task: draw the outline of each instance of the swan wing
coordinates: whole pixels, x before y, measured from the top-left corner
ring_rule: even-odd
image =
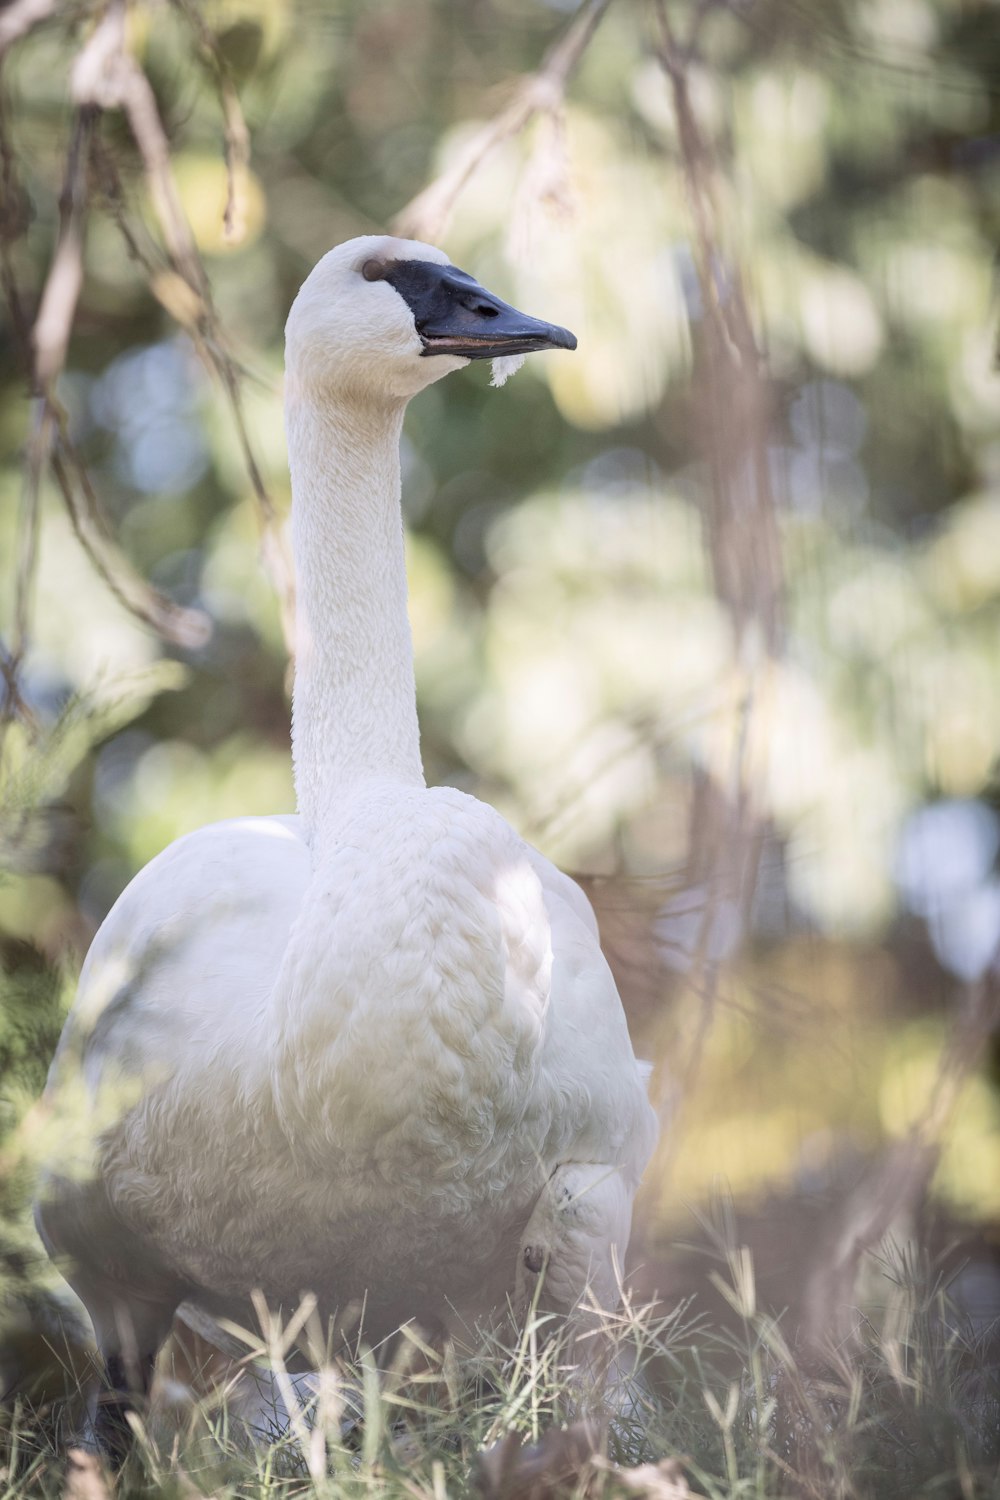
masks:
[[[242,818],[212,825],[177,840],[145,867],[122,893],[95,937],[82,971],[78,991],[49,1074],[45,1104],[52,1147],[39,1186],[37,1220],[49,1247],[79,1260],[105,1257],[121,1234],[121,1222],[109,1211],[101,1157],[110,1133],[127,1141],[132,1106],[172,1075],[184,1095],[184,1077],[196,1072],[224,1083],[257,1048],[264,1011],[309,874],[310,860],[295,817]],[[162,1140],[158,1152],[170,1154],[171,1140]],[[188,1093],[191,1109],[197,1109],[197,1090]]]
[[[610,1310],[617,1306],[630,1233],[635,1192],[655,1145],[659,1124],[647,1096],[648,1067],[635,1057],[617,987],[600,947],[596,920],[588,899],[574,881],[536,854],[534,864],[541,881],[550,922],[553,956],[550,1011],[545,1060],[548,1083],[562,1097],[582,1093],[586,1110],[571,1139],[554,1142],[549,1159],[553,1168],[537,1200],[519,1247],[515,1304],[523,1307],[531,1297],[537,1276],[543,1274],[542,1303],[568,1311],[593,1303]]]
[[[76,996],[50,1073],[49,1092],[66,1081],[69,1069],[81,1064],[89,1087],[94,1091],[111,1065],[127,1074],[142,1073],[154,1064],[165,1071],[183,1063],[201,1041],[216,1048],[245,1039],[272,987],[309,874],[309,853],[299,834],[297,817],[238,818],[211,825],[178,839],[142,869],[123,892],[98,931],[83,967]]]

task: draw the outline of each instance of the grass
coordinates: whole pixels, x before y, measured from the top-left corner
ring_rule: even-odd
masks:
[[[71,1420],[59,1403],[34,1410],[22,1399],[3,1415],[0,1500],[31,1496],[99,1500],[109,1493],[189,1500],[202,1496],[273,1500],[302,1496],[438,1500],[474,1493],[520,1500],[563,1494],[614,1497],[639,1494],[670,1500],[692,1493],[716,1500],[855,1500],[979,1500],[1000,1495],[1000,1382],[995,1339],[973,1337],[926,1266],[897,1255],[879,1265],[884,1296],[878,1315],[859,1316],[857,1341],[821,1359],[794,1353],[780,1320],[758,1310],[750,1257],[736,1248],[713,1275],[734,1313],[726,1328],[710,1326],[690,1302],[674,1308],[626,1304],[595,1336],[630,1376],[614,1379],[615,1399],[602,1402],[574,1368],[566,1327],[536,1311],[515,1344],[493,1337],[475,1358],[433,1348],[409,1330],[382,1372],[363,1348],[351,1362],[327,1359],[305,1307],[297,1329],[280,1330],[263,1316],[264,1334],[249,1342],[247,1358],[269,1354],[278,1395],[296,1408],[291,1424],[274,1414],[270,1431],[251,1441],[231,1387],[135,1420],[135,1448],[114,1485],[85,1457],[69,1475],[65,1456]],[[295,1336],[311,1352],[316,1368],[307,1407],[294,1402],[284,1358]]]

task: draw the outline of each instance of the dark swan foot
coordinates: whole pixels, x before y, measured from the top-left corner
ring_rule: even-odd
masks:
[[[148,1393],[152,1375],[154,1356],[143,1359],[139,1373],[139,1392],[135,1389],[124,1360],[119,1354],[111,1354],[105,1359],[106,1387],[99,1395],[94,1419],[93,1432],[96,1447],[114,1470],[120,1469],[134,1446],[134,1433],[128,1417]]]

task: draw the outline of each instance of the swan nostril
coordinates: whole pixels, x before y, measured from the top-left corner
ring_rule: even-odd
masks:
[[[474,315],[489,318],[496,318],[499,314],[499,309],[491,302],[472,293],[465,293],[464,295],[460,294],[456,300],[464,310]]]

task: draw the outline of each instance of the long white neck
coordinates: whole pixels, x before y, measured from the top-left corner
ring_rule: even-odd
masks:
[[[297,588],[296,668],[292,739],[297,803],[313,843],[346,790],[369,778],[424,785],[420,753],[400,502],[399,444],[404,403],[376,405],[348,399],[328,400],[289,381],[286,388],[286,420],[293,499],[292,526]]]

